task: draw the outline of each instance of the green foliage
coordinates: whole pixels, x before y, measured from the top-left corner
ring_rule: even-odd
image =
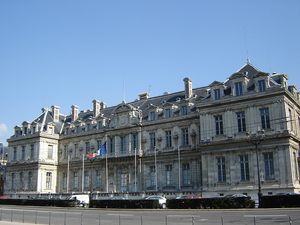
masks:
[[[300,207],[300,195],[276,195],[272,196],[262,196],[261,201],[261,206],[259,207],[268,208],[273,208],[292,207]]]
[[[158,200],[92,200],[90,203],[90,208],[127,208],[132,209],[141,208],[145,208],[149,209],[158,208],[160,207],[159,202]]]

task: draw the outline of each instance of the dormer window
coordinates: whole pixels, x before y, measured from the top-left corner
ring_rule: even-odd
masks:
[[[182,115],[187,115],[187,106],[182,106]]]
[[[167,118],[171,117],[171,110],[170,109],[166,109],[166,113],[165,117]]]
[[[66,128],[65,130],[65,134],[68,135],[69,133],[69,128]]]
[[[80,131],[80,127],[78,126],[76,126],[76,133],[79,133]]]
[[[150,112],[150,119],[151,121],[155,120],[155,112]]]
[[[103,127],[103,123],[104,122],[100,121],[98,123],[98,129],[102,129]]]
[[[87,131],[90,131],[91,129],[91,124],[87,124]]]
[[[27,133],[27,127],[24,127],[24,135],[28,134]]]
[[[260,80],[262,81],[258,81],[258,92],[262,92],[266,90],[266,87],[265,80]]]
[[[32,133],[35,134],[36,130],[36,127],[33,127],[32,129]]]
[[[220,98],[220,89],[215,89],[214,92],[214,96],[215,100],[221,99]]]
[[[243,87],[242,82],[237,82],[239,83],[235,83],[235,95],[238,96],[243,95]]]

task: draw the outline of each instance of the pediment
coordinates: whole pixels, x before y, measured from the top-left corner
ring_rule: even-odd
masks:
[[[117,105],[115,109],[114,109],[112,113],[116,114],[130,111],[134,110],[134,107],[129,104],[127,104],[124,100],[121,104]]]
[[[240,72],[235,72],[237,73],[232,74],[229,79],[230,80],[241,78],[246,78],[247,76],[248,75]]]
[[[215,86],[225,85],[224,84],[224,82],[215,81],[209,85],[210,87]]]

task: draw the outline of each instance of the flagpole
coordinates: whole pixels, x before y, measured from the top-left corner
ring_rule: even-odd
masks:
[[[67,160],[67,194],[69,191],[69,155],[68,153]]]
[[[180,175],[181,171],[180,164],[180,147],[178,143],[178,155],[179,169],[178,167],[179,171],[178,178],[179,185],[178,183],[179,189],[180,191],[180,182],[181,184]]]
[[[107,161],[107,155],[109,154],[106,154],[106,191],[108,194],[108,174]]]
[[[82,188],[82,192],[84,192],[84,154],[82,154],[82,185],[81,183]]]
[[[157,190],[157,168],[156,155],[156,145],[155,147],[155,181],[156,185],[155,183],[156,187],[156,192]]]
[[[135,150],[135,193],[137,191],[136,188],[136,147]]]

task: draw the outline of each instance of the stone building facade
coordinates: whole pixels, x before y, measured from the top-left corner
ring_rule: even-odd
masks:
[[[160,96],[150,97],[148,92],[140,94],[138,99],[129,103],[123,102],[116,106],[109,107],[103,102],[96,100],[92,102],[93,110],[79,111],[79,107],[75,105],[71,106],[71,115],[61,115],[59,106],[52,106],[52,109],[42,109],[42,114],[31,122],[23,122],[22,126],[16,126],[14,135],[8,139],[9,147],[5,187],[5,194],[18,198],[24,198],[41,194],[62,195],[73,192],[80,193],[92,192],[95,199],[107,198],[117,194],[129,198],[139,198],[154,194],[165,195],[170,198],[180,196],[187,193],[200,195],[204,197],[217,197],[229,194],[247,194],[257,199],[258,182],[263,195],[275,194],[279,192],[293,192],[300,193],[299,176],[300,110],[299,94],[296,85],[287,85],[287,74],[273,74],[263,73],[249,62],[223,82],[215,81],[206,87],[193,88],[191,78],[184,78],[184,90],[174,93],[165,93]],[[98,155],[92,159],[85,156],[97,152],[105,144],[108,154]],[[254,145],[250,142],[259,141],[259,145]]]

